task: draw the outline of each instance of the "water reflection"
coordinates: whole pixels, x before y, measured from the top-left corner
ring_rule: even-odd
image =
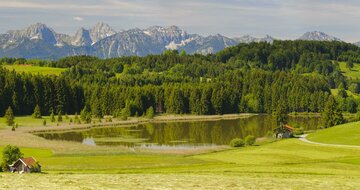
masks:
[[[253,135],[256,137],[263,137],[271,130],[276,127],[271,116],[263,115],[242,119],[225,120],[215,121],[204,121],[182,122],[156,123],[150,123],[129,127],[101,127],[84,130],[58,133],[43,133],[38,135],[47,139],[58,140],[74,141],[93,146],[98,145],[116,146],[120,145],[125,146],[132,147],[136,146],[160,149],[177,148],[188,148],[202,146],[206,146],[227,145],[232,138],[239,137],[243,138],[248,135]],[[289,123],[294,126],[298,126],[307,130],[316,129],[320,124],[320,118],[316,117],[290,117]]]
[[[91,136],[90,138],[88,137],[86,138],[84,138],[82,142],[82,144],[84,144],[92,146],[96,146],[96,144],[93,138]]]

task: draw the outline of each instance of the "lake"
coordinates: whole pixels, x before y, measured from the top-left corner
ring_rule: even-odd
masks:
[[[228,145],[231,139],[238,137],[243,138],[250,134],[256,137],[263,137],[269,134],[276,126],[271,116],[267,115],[257,115],[248,118],[232,119],[213,121],[199,121],[155,123],[149,123],[126,127],[122,126],[96,127],[90,129],[56,132],[37,133],[38,136],[51,140],[58,140],[73,141],[94,146],[122,146],[133,147],[135,146],[153,148],[182,148],[200,146],[207,146]],[[300,127],[306,130],[312,130],[321,125],[321,117],[302,117],[289,117],[289,125],[296,127]]]

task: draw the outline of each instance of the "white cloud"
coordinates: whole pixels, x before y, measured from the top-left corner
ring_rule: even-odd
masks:
[[[79,22],[84,20],[84,18],[77,16],[72,18],[76,21],[80,21]]]
[[[352,0],[278,0],[198,0],[185,0],[179,1],[171,0],[77,0],[0,0],[0,22],[2,26],[0,30],[20,28],[33,22],[43,22],[50,25],[54,25],[64,32],[75,31],[80,26],[75,22],[80,22],[87,27],[91,26],[100,20],[108,23],[119,29],[127,29],[137,27],[147,27],[153,25],[178,25],[191,32],[205,35],[219,33],[230,36],[237,36],[245,34],[262,35],[266,33],[283,38],[294,38],[309,30],[321,30],[347,40],[360,40],[360,27],[357,23],[360,18],[360,1]],[[68,22],[72,18],[74,22]]]

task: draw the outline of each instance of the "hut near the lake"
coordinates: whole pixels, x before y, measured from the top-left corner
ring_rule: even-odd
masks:
[[[41,172],[41,167],[39,163],[33,157],[29,157],[27,158],[21,158],[14,162],[13,164],[9,165],[9,171],[15,173],[13,172],[22,173],[28,173],[37,172]]]
[[[274,129],[274,134],[275,138],[280,139],[285,138],[289,138],[291,137],[293,132],[295,129],[291,126],[287,124],[283,124],[285,125],[282,125],[278,128]]]

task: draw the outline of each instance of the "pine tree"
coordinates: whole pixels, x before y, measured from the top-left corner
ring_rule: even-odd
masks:
[[[13,126],[14,124],[14,118],[15,120],[14,116],[13,111],[11,107],[7,107],[9,108],[6,110],[5,116],[6,122],[8,126]]]
[[[85,122],[87,123],[91,123],[92,119],[92,115],[91,112],[87,112],[85,118]]]
[[[80,113],[80,118],[82,121],[86,121],[87,120],[87,116],[90,114],[91,116],[91,111],[89,107],[89,106],[86,105],[82,110]]]
[[[50,117],[51,122],[55,122],[55,118],[54,113],[52,110]]]
[[[336,101],[334,97],[333,96],[329,96],[328,100],[325,106],[323,113],[322,112],[323,117],[323,121],[324,125],[326,128],[341,124],[345,121],[344,120],[341,110],[340,110]]]
[[[185,54],[187,54],[185,50],[182,50],[180,53],[181,58],[182,57],[187,55]]]
[[[277,108],[276,109],[273,113],[273,117],[275,120],[277,125],[286,124],[288,121],[288,114],[287,114],[285,106],[281,104],[278,104]]]
[[[33,118],[37,119],[41,119],[42,117],[40,107],[39,105],[36,105],[34,109],[34,111],[32,115]]]
[[[62,114],[60,110],[58,113],[57,122],[62,122],[63,121],[62,116]]]

